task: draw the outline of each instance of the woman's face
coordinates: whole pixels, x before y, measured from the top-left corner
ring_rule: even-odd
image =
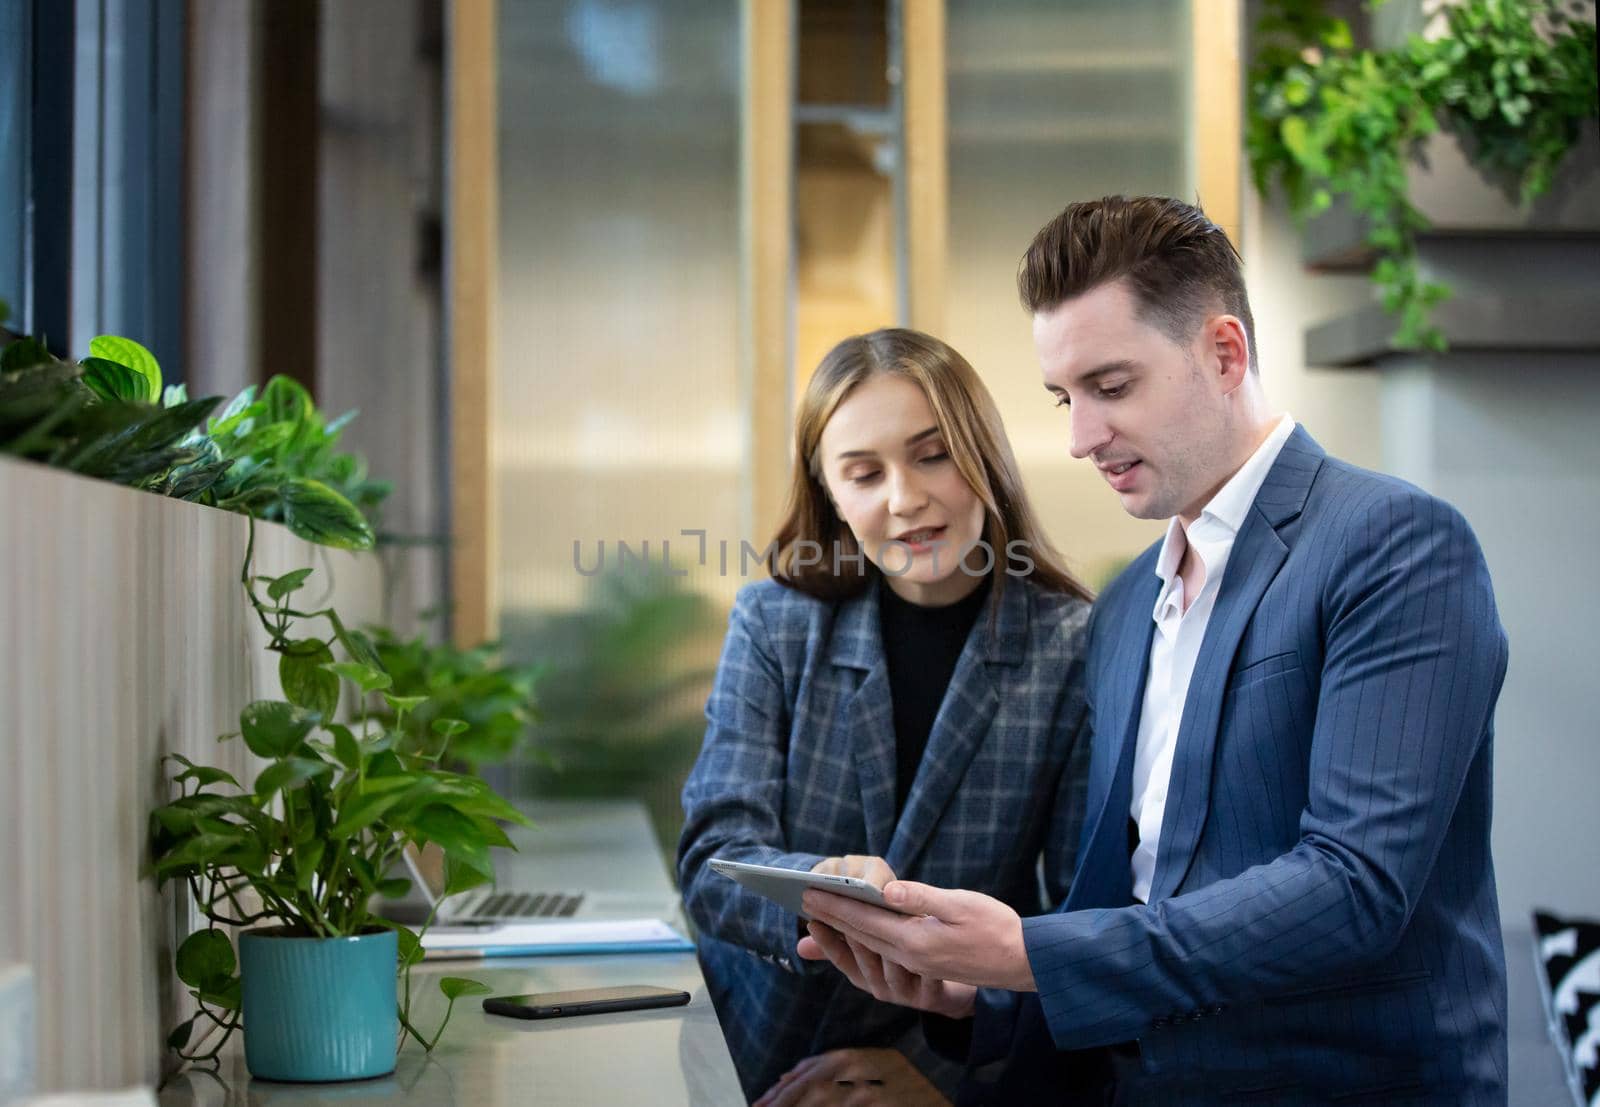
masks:
[[[984,507],[953,462],[922,387],[901,375],[879,374],[856,386],[838,407],[820,435],[819,452],[823,480],[837,510],[868,559],[882,571],[890,588],[908,601],[929,607],[951,604],[973,592],[982,578],[962,570],[961,558],[980,568],[990,562],[983,550],[972,550],[983,536]],[[823,559],[831,559],[834,551],[824,551]]]

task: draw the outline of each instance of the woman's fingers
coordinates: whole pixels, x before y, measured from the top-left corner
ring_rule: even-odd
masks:
[[[864,880],[881,889],[886,884],[896,879],[893,871],[881,857],[869,855],[845,855],[840,857],[828,857],[817,863],[811,871],[818,874],[846,876]]]

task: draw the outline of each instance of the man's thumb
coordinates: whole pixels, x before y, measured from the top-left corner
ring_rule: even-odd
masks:
[[[939,915],[946,898],[942,889],[913,881],[895,880],[885,886],[883,892],[886,903],[901,913],[916,915]]]

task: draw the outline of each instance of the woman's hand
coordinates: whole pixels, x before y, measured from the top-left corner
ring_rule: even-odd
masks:
[[[755,1102],[754,1107],[813,1107],[817,1105],[893,1105],[911,1107],[948,1107],[949,1102],[928,1079],[897,1050],[880,1048],[846,1048],[805,1058],[783,1076]]]
[[[896,879],[894,872],[881,857],[866,855],[846,855],[841,857],[828,857],[819,862],[811,871],[815,873],[852,877],[864,880],[881,890],[888,883]]]

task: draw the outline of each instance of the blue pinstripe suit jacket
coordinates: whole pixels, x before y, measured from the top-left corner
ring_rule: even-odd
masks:
[[[997,600],[981,612],[957,663],[902,813],[896,820],[896,762],[892,703],[879,626],[877,586],[855,599],[827,603],[765,580],[745,587],[737,597],[711,697],[704,747],[683,791],[686,822],[678,852],[678,877],[688,912],[698,928],[701,961],[727,1041],[747,1094],[758,1095],[804,1056],[845,1045],[899,1045],[938,1082],[953,1089],[961,1071],[927,1049],[913,1011],[871,1000],[827,965],[799,960],[797,917],[705,867],[710,857],[808,870],[827,855],[881,855],[900,877],[984,890],[1031,914],[1062,901],[1074,867],[1089,746],[1084,731],[1082,659],[1088,604],[1038,588],[1026,579],[1007,578]],[[1042,851],[1049,901],[1042,903],[1037,870]]]
[[[1081,863],[1063,911],[1026,920],[1023,930],[1039,993],[982,992],[969,1060],[1011,1056],[1000,1086],[968,1085],[970,1102],[1061,1102],[1073,1088],[1072,1050],[1138,1040],[1140,1103],[1370,1103],[1504,1104],[1507,1095],[1504,962],[1490,849],[1492,713],[1505,673],[1507,650],[1481,548],[1457,511],[1408,484],[1331,459],[1301,427],[1288,439],[1240,532],[1199,655],[1182,717],[1149,906],[1132,900],[1128,839],[1132,768],[1158,589],[1153,546],[1108,588],[1095,608],[1087,666],[1093,749]]]

